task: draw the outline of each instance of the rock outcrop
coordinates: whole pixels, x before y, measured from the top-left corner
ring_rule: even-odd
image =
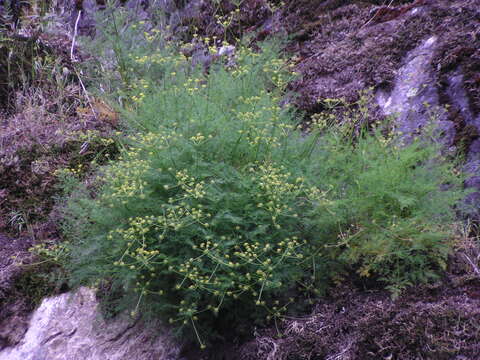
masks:
[[[0,360],[128,360],[173,360],[179,358],[179,348],[165,327],[158,325],[146,325],[142,320],[135,320],[127,316],[120,316],[109,321],[104,320],[100,314],[94,291],[88,288],[80,288],[76,293],[66,293],[58,296],[45,299],[31,317],[29,328],[17,346],[4,349],[0,353]]]

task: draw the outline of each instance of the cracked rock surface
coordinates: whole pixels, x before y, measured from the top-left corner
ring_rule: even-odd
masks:
[[[168,331],[157,324],[148,326],[141,321],[132,319],[127,316],[122,316],[106,321],[100,315],[94,291],[88,288],[80,288],[77,292],[64,294],[44,299],[40,306],[34,313],[30,321],[30,325],[22,340],[15,346],[0,351],[0,360],[121,360],[125,359],[146,360],[173,360],[179,358],[179,350]]]

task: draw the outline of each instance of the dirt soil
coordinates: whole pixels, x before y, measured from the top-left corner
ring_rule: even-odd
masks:
[[[278,338],[276,328],[262,333],[253,341],[240,349],[238,358],[243,360],[272,359],[280,360],[287,359],[363,359],[397,359],[401,360],[414,359],[478,359],[480,355],[480,326],[480,278],[448,277],[441,283],[411,289],[394,301],[384,292],[374,291],[368,292],[355,290],[350,286],[336,288],[329,298],[319,301],[312,315],[304,318],[290,319],[283,322],[278,330],[284,335]]]
[[[0,336],[0,349],[10,344],[18,342],[23,335],[27,327],[27,319],[26,315],[32,310],[25,298],[20,298],[14,289],[15,282],[23,270],[16,264],[22,263],[24,259],[29,259],[30,255],[27,250],[32,244],[31,240],[27,238],[21,238],[13,239],[0,234]]]

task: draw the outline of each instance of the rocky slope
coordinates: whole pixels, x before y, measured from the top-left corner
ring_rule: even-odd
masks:
[[[441,129],[437,138],[443,142],[446,154],[460,154],[465,160],[465,169],[472,175],[465,185],[480,190],[480,0],[440,0],[392,1],[388,7],[381,1],[370,0],[322,1],[310,0],[286,1],[282,7],[263,0],[244,0],[228,31],[217,24],[214,15],[221,11],[227,12],[236,8],[227,1],[216,3],[202,0],[149,2],[131,0],[125,4],[147,21],[156,6],[161,7],[176,37],[188,41],[192,37],[194,25],[204,35],[233,39],[248,34],[259,40],[278,33],[291,36],[285,51],[290,52],[301,77],[290,85],[291,90],[301,94],[295,100],[308,122],[312,115],[328,111],[323,100],[330,98],[342,98],[351,103],[358,101],[360,92],[369,88],[371,121],[386,121],[387,117],[395,115],[395,126],[408,137],[417,136],[432,116],[440,117]],[[465,241],[473,232],[459,240],[459,247],[441,283],[410,290],[395,301],[373,284],[355,279],[347,286],[333,290],[329,297],[320,299],[310,318],[288,319],[278,327],[286,336],[280,339],[270,330],[261,331],[255,340],[234,349],[230,346],[202,354],[193,349],[184,353],[187,358],[292,359],[480,359],[480,335],[478,331],[480,291],[479,250],[475,241]],[[6,226],[11,223],[12,210],[24,197],[18,189],[21,184],[4,171],[0,191],[0,229],[10,234],[0,236],[0,359],[40,358],[51,359],[125,359],[129,358],[150,359],[146,354],[159,354],[154,358],[177,359],[179,352],[168,336],[156,337],[138,323],[127,325],[122,319],[110,324],[103,323],[105,331],[98,331],[96,303],[91,292],[83,288],[78,296],[63,295],[45,300],[29,321],[24,315],[34,307],[21,299],[11,300],[23,293],[15,286],[22,272],[10,257],[29,258],[27,249],[33,242],[31,234],[14,234]],[[79,18],[79,31],[94,36],[94,13],[104,7],[91,0],[82,2],[60,2],[64,21],[73,25]],[[21,121],[19,114],[2,118],[0,155],[18,145],[11,135],[14,128],[32,126],[30,121]],[[51,192],[49,171],[38,172],[36,159],[19,157],[17,179],[32,173]],[[475,224],[479,218],[479,193],[473,192],[466,201],[472,206],[468,218]],[[68,163],[69,157],[50,157],[41,151],[38,156],[54,168]],[[75,127],[78,113],[73,110],[65,127]],[[67,141],[58,144],[52,139],[52,146],[66,149],[73,145]],[[54,120],[43,122],[46,140]],[[56,229],[48,229],[40,239],[52,238]],[[104,127],[91,118],[88,127],[95,129]],[[50,119],[55,118],[55,106],[45,115]],[[36,232],[49,227],[38,225]]]

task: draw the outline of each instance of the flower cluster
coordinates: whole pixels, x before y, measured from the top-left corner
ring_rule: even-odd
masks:
[[[292,296],[311,296],[318,293],[340,270],[355,267],[365,276],[375,273],[396,284],[420,278],[440,262],[446,251],[439,225],[431,220],[448,218],[449,208],[458,193],[439,192],[441,181],[452,173],[439,166],[420,166],[436,152],[432,147],[416,144],[402,152],[367,134],[358,138],[356,143],[343,140],[354,135],[358,125],[366,121],[366,104],[358,102],[355,112],[349,112],[353,122],[332,128],[333,119],[317,116],[309,137],[294,131],[293,111],[279,102],[292,75],[290,66],[278,57],[274,44],[265,44],[256,52],[240,46],[236,49],[234,66],[225,66],[221,61],[211,64],[208,72],[165,44],[149,53],[132,56],[132,83],[123,90],[128,100],[126,115],[131,136],[125,137],[117,160],[100,169],[98,192],[92,199],[88,190],[70,200],[70,219],[73,235],[71,272],[80,283],[106,281],[117,287],[134,312],[149,311],[168,319],[180,330],[191,331],[201,342],[214,335],[215,327],[278,318],[291,309]],[[327,101],[333,108],[337,102]]]

